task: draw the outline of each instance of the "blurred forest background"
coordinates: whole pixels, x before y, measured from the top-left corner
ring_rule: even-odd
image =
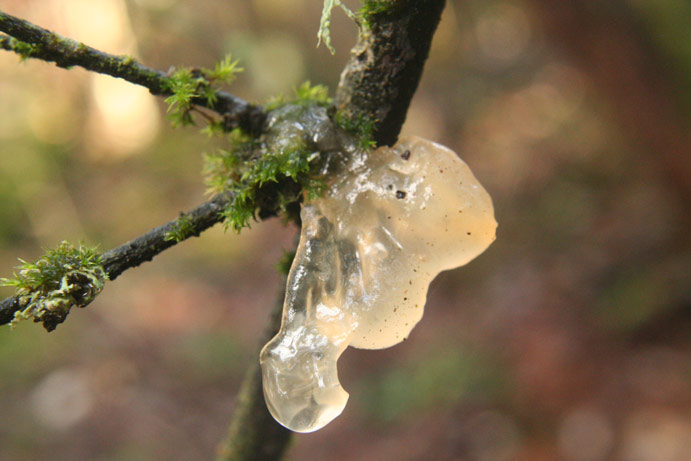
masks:
[[[317,433],[296,436],[287,458],[297,460],[574,460],[684,461],[691,459],[691,248],[689,239],[691,90],[691,4],[686,0],[457,0],[448,2],[403,132],[432,139],[457,150],[492,195],[499,224],[498,239],[487,252],[464,268],[442,274],[431,286],[425,317],[405,343],[384,351],[347,350],[340,362],[340,378],[351,399],[342,416]],[[209,459],[226,432],[244,369],[257,358],[258,341],[279,287],[275,265],[297,232],[274,218],[238,235],[217,227],[124,274],[85,310],[77,310],[51,335],[32,323],[0,328],[0,460],[118,460]],[[0,55],[0,276],[10,276],[19,258],[32,260],[61,241],[96,243],[105,251],[169,220],[202,202],[201,153],[217,145],[193,128],[173,130],[165,118],[165,105],[145,90],[119,80],[76,69],[68,71],[2,51]],[[210,66],[229,51],[246,68],[230,91],[258,104],[307,80],[334,88],[356,37],[356,26],[335,10],[332,31],[336,56],[315,44],[322,2],[301,0],[206,1],[162,0],[0,0],[0,9],[108,52],[133,55],[146,64],[166,71],[171,65]]]

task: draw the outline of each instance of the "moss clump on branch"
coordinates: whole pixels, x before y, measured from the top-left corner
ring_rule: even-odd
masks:
[[[231,55],[227,55],[224,59],[217,63],[213,69],[202,68],[198,69],[184,68],[177,69],[166,79],[166,90],[172,94],[165,99],[168,104],[169,117],[174,126],[194,125],[194,121],[191,114],[196,101],[203,100],[207,107],[214,107],[218,100],[218,89],[214,84],[221,83],[228,85],[233,82],[237,74],[244,70],[238,66],[238,61],[233,61]],[[217,130],[222,130],[222,123],[207,117],[209,124],[208,133]]]
[[[348,117],[344,112],[339,110],[335,114],[333,118],[335,123],[346,132],[356,136],[358,147],[362,149],[370,149],[376,147],[376,141],[373,139],[375,124],[376,123],[364,114],[360,113],[354,117]]]
[[[310,198],[317,196],[321,190],[322,185],[312,168],[320,154],[310,149],[303,138],[297,137],[274,149],[270,142],[251,140],[243,141],[243,136],[235,131],[231,136],[234,140],[230,149],[221,149],[212,154],[206,154],[204,160],[204,170],[206,183],[210,193],[233,192],[233,199],[222,213],[226,227],[238,232],[249,225],[252,219],[256,219],[257,213],[265,205],[269,189],[276,194],[275,203],[270,204],[270,208],[277,212],[286,212],[290,205],[299,201],[302,191]]]
[[[325,144],[322,140],[328,139],[335,143],[334,125],[328,117],[326,106],[330,100],[325,87],[305,84],[296,90],[296,96],[293,102],[287,103],[282,100],[274,103],[277,107],[269,113],[266,132],[258,138],[254,138],[236,129],[228,135],[229,147],[204,156],[204,174],[209,193],[233,192],[233,199],[223,213],[226,226],[238,231],[249,226],[252,219],[280,213],[292,218],[297,211],[295,207],[302,197],[316,198],[323,189],[323,179],[320,167]]]
[[[357,13],[362,25],[368,28],[371,28],[371,21],[374,16],[384,14],[390,11],[395,4],[395,0],[363,0],[360,2],[364,5],[359,9]]]
[[[303,105],[308,105],[315,104],[324,107],[328,106],[332,101],[328,94],[328,88],[324,85],[312,85],[310,81],[305,81],[300,86],[293,88],[293,98],[287,98],[282,94],[270,99],[265,106],[266,111],[273,111],[288,104]]]
[[[0,278],[0,285],[15,287],[21,309],[16,312],[10,325],[13,326],[23,319],[32,319],[36,322],[41,322],[47,331],[51,331],[64,321],[72,306],[85,307],[100,293],[108,276],[103,269],[101,255],[93,248],[82,246],[75,247],[64,241],[58,247],[49,250],[33,264],[20,259],[21,263],[13,278]]]
[[[181,213],[179,217],[175,222],[174,227],[169,231],[165,233],[164,238],[165,241],[174,241],[178,243],[186,239],[195,234],[195,229],[193,220],[188,215]]]
[[[0,37],[0,47],[16,53],[20,56],[20,62],[36,56],[40,52],[41,46],[37,44],[32,44],[21,41],[11,37]]]

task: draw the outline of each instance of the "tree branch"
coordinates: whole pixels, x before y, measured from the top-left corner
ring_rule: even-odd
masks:
[[[150,261],[157,255],[165,250],[190,237],[197,236],[203,231],[223,220],[221,213],[233,198],[229,192],[217,196],[186,213],[181,213],[180,217],[154,229],[137,238],[104,253],[103,258],[103,267],[110,280],[114,280],[127,269],[139,266],[142,262]],[[21,304],[17,295],[4,299],[0,305],[0,326],[9,323],[14,317],[14,313],[22,308]],[[185,231],[180,240],[170,238],[171,233],[179,229],[183,219],[186,223]]]
[[[350,118],[356,118],[364,115],[375,122],[374,139],[379,145],[392,145],[396,140],[406,117],[408,107],[420,80],[431,42],[445,4],[445,0],[397,0],[390,8],[369,18],[369,29],[360,34],[357,45],[351,50],[351,58],[342,72],[334,104]]]
[[[0,11],[0,31],[10,36],[0,35],[0,48],[20,54],[24,58],[34,58],[55,63],[58,67],[67,68],[78,66],[88,70],[112,76],[147,88],[153,95],[171,95],[168,83],[169,79],[164,72],[142,65],[129,56],[118,56],[106,53],[42,28],[20,18],[15,17]],[[224,117],[225,127],[230,129],[239,127],[250,133],[261,133],[266,116],[262,108],[247,102],[229,93],[219,90],[215,101],[211,103],[204,98],[193,98],[194,104],[213,110]]]

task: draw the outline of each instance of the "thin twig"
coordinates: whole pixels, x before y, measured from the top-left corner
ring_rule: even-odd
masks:
[[[126,270],[140,265],[144,262],[152,260],[154,256],[175,245],[179,242],[174,239],[167,238],[170,232],[176,229],[182,217],[189,223],[188,230],[180,241],[197,235],[224,219],[221,213],[233,198],[229,192],[217,196],[175,219],[163,225],[153,229],[139,237],[104,253],[103,258],[103,268],[111,281],[115,279]],[[0,326],[9,323],[14,317],[14,313],[22,308],[17,295],[4,299],[0,305]]]
[[[123,79],[131,83],[146,87],[153,95],[167,95],[171,94],[168,84],[169,78],[164,72],[142,65],[129,56],[118,56],[103,52],[71,39],[42,28],[27,21],[0,11],[0,30],[9,36],[0,35],[0,48],[20,54],[23,58],[34,58],[55,63],[58,67],[67,68],[79,66],[85,69]],[[215,111],[224,117],[224,125],[229,128],[239,127],[251,133],[261,133],[265,119],[265,113],[261,107],[249,103],[227,92],[218,90],[215,102],[211,103],[205,98],[194,98],[193,103]]]

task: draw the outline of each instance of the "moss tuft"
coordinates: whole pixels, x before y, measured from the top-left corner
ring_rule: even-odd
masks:
[[[165,100],[168,104],[169,118],[174,127],[190,125],[195,124],[191,113],[194,107],[195,100],[203,100],[212,108],[218,100],[218,83],[229,84],[233,82],[239,72],[244,70],[238,66],[238,61],[233,61],[229,54],[224,59],[217,63],[213,69],[202,68],[194,69],[184,67],[176,70],[168,77],[165,84],[166,88],[171,94]],[[223,128],[223,124],[209,117],[208,122],[216,127]]]
[[[373,138],[375,122],[365,115],[361,113],[356,116],[358,117],[349,117],[342,111],[337,111],[333,117],[334,121],[340,128],[356,137],[358,147],[362,149],[370,149],[376,147],[376,142]]]
[[[176,221],[174,227],[169,231],[165,233],[164,238],[165,241],[171,241],[180,242],[190,237],[195,234],[194,221],[188,216],[181,212],[179,217]]]
[[[237,232],[250,224],[260,210],[270,213],[285,213],[304,196],[310,199],[318,196],[323,189],[323,183],[318,174],[320,154],[313,140],[314,131],[309,128],[314,123],[328,121],[326,110],[319,104],[327,100],[325,87],[305,87],[295,103],[287,104],[272,112],[269,130],[257,140],[237,129],[229,134],[229,147],[204,156],[204,174],[209,193],[215,194],[229,191],[233,193],[233,199],[223,213],[226,226]],[[315,108],[322,116],[315,116]]]
[[[16,53],[20,55],[20,62],[35,56],[40,52],[41,46],[36,44],[32,44],[21,41],[11,37],[9,39],[9,48]]]
[[[268,111],[272,111],[280,108],[288,104],[308,105],[315,104],[325,107],[331,104],[332,100],[328,95],[328,86],[318,84],[313,86],[310,81],[305,81],[299,86],[293,88],[293,98],[287,98],[283,95],[279,95],[272,98],[268,101],[264,107]]]
[[[75,247],[64,241],[58,247],[49,250],[33,264],[20,259],[21,263],[13,278],[0,278],[0,285],[15,287],[20,307],[10,325],[14,326],[23,319],[32,319],[36,322],[41,322],[48,331],[52,331],[58,324],[63,322],[72,306],[85,307],[100,293],[108,276],[103,269],[101,255],[93,248],[82,246]]]
[[[288,275],[294,259],[296,252],[294,251],[284,251],[279,261],[276,265],[276,269],[278,270],[280,274],[284,275]]]
[[[395,0],[361,0],[362,6],[358,11],[357,14],[361,20],[362,25],[368,28],[371,28],[372,19],[376,16],[390,12],[395,3]]]

